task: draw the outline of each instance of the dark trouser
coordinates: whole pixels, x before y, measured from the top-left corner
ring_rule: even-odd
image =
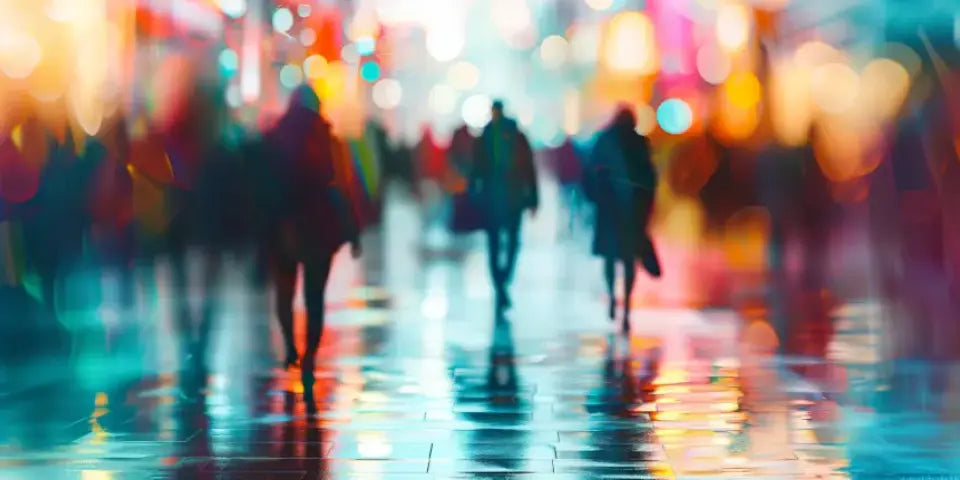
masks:
[[[488,256],[491,275],[498,298],[502,300],[506,293],[506,288],[512,278],[519,248],[519,241],[520,219],[519,215],[506,221],[494,223],[487,228],[488,250]],[[505,258],[502,257],[505,252]]]
[[[317,252],[303,261],[304,275],[304,292],[307,314],[307,344],[302,365],[303,378],[307,387],[312,385],[315,357],[319,347],[324,324],[325,310],[325,290],[332,264],[333,252]],[[297,352],[294,336],[294,326],[293,303],[296,289],[297,269],[299,262],[295,257],[282,254],[274,256],[273,268],[276,283],[276,312],[283,336],[288,358],[295,358]]]
[[[624,257],[619,259],[615,256],[604,257],[604,276],[607,288],[607,292],[611,303],[610,316],[614,316],[615,292],[616,266],[618,263],[622,264],[625,277],[623,287],[623,299],[624,303],[623,307],[624,317],[629,317],[631,305],[631,298],[636,276],[635,259],[631,256]]]

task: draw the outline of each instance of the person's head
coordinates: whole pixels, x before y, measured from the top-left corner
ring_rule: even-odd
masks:
[[[289,110],[302,109],[306,109],[318,114],[320,114],[320,101],[318,96],[310,86],[306,85],[301,85],[293,92],[290,98]]]
[[[626,105],[621,105],[616,112],[613,123],[618,128],[623,128],[632,130],[636,128],[636,117],[633,109]]]
[[[491,108],[491,118],[493,122],[497,122],[501,121],[504,117],[504,106],[503,101],[498,99],[493,102]]]

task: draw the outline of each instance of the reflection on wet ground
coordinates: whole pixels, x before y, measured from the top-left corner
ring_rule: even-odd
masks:
[[[946,475],[960,472],[960,430],[954,396],[957,368],[922,362],[879,363],[874,357],[880,341],[871,305],[846,305],[833,312],[835,330],[827,360],[778,355],[772,330],[754,310],[642,308],[635,313],[632,338],[616,336],[605,318],[598,266],[586,258],[576,241],[544,242],[537,222],[530,227],[515,287],[516,308],[503,317],[494,316],[481,244],[468,239],[453,246],[458,255],[420,256],[419,234],[433,242],[430,229],[418,224],[414,209],[403,205],[390,210],[383,233],[371,233],[364,264],[340,257],[331,282],[331,312],[320,355],[315,388],[320,413],[309,418],[304,411],[299,374],[278,369],[279,338],[269,315],[268,294],[246,286],[239,265],[220,291],[223,315],[218,319],[206,386],[179,375],[171,329],[171,301],[158,280],[156,295],[142,296],[136,311],[113,311],[99,304],[94,312],[77,305],[74,359],[61,359],[55,351],[34,363],[6,368],[0,405],[0,479],[303,478],[763,478],[780,479],[900,478],[910,475]],[[163,279],[162,264],[149,274]]]

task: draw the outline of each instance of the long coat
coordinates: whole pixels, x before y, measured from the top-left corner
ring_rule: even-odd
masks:
[[[596,216],[593,247],[594,254],[603,257],[626,258],[640,258],[652,247],[646,230],[652,210],[657,176],[651,161],[649,139],[631,130],[611,127],[601,133],[593,150],[589,166],[584,173],[584,190],[587,196],[596,206]]]
[[[473,190],[487,208],[486,219],[489,226],[505,225],[519,220],[520,214],[526,209],[536,209],[539,203],[538,189],[532,149],[527,138],[518,128],[514,120],[504,119],[499,127],[489,123],[474,145],[474,163],[469,182]]]

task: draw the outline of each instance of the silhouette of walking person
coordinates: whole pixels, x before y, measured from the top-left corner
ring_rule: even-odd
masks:
[[[350,206],[334,182],[333,139],[330,124],[320,115],[320,101],[311,88],[304,86],[294,92],[287,111],[266,137],[275,157],[274,167],[280,170],[274,178],[282,184],[273,190],[281,196],[272,215],[270,248],[275,286],[276,312],[284,339],[286,350],[285,367],[293,367],[298,360],[293,327],[293,307],[298,265],[303,264],[304,290],[307,313],[307,343],[301,366],[305,403],[310,414],[316,409],[313,392],[315,357],[320,344],[325,318],[325,290],[335,252],[346,242],[350,242],[355,257],[360,255],[358,222]]]
[[[486,206],[485,224],[488,240],[488,255],[491,274],[495,289],[497,311],[503,311],[512,305],[507,289],[513,274],[519,248],[519,235],[523,210],[537,211],[539,200],[532,149],[527,138],[519,129],[515,120],[505,116],[503,102],[498,100],[493,103],[491,120],[486,126],[475,144],[474,165],[471,173],[470,186],[482,204]]]
[[[596,206],[596,217],[593,247],[593,253],[604,259],[604,275],[610,300],[609,316],[612,321],[616,318],[615,270],[618,263],[623,265],[625,278],[624,289],[622,327],[625,332],[629,331],[630,300],[635,280],[635,261],[639,258],[650,276],[660,277],[660,266],[652,242],[647,233],[647,227],[652,210],[657,176],[652,162],[649,140],[635,131],[636,118],[629,108],[624,107],[618,111],[612,123],[600,133],[592,155],[590,168],[584,174],[584,189],[587,196]]]

